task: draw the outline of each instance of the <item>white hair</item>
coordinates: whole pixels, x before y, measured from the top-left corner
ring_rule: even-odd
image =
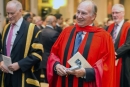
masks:
[[[112,9],[116,7],[118,7],[120,11],[125,11],[125,9],[123,5],[121,4],[115,4],[112,8]]]
[[[17,9],[18,10],[23,9],[22,5],[19,1],[15,0],[11,0],[13,1],[9,1],[7,4],[7,5],[11,4],[15,4],[15,5]]]

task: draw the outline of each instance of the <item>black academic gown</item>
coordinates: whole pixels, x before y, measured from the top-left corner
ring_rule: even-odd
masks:
[[[33,28],[29,30],[29,27],[30,23],[29,23],[24,20],[23,21],[20,28],[18,35],[17,35],[12,48],[11,54],[10,58],[11,56],[12,63],[18,62],[20,69],[16,71],[12,72],[14,73],[13,75],[9,74],[3,73],[1,80],[0,87],[8,87],[8,83],[9,84],[11,83],[13,87],[38,87],[39,85],[39,81],[38,81],[36,76],[35,75],[35,70],[36,72],[39,68],[42,52],[43,51],[40,37],[39,29],[37,28],[35,27],[37,26],[31,27]],[[6,54],[6,40],[8,33],[10,25],[9,25],[3,34],[4,37],[2,37],[3,41],[3,46],[2,51],[5,56]]]

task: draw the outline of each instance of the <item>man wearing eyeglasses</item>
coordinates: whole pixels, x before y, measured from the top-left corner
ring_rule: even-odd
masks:
[[[125,21],[124,18],[125,14],[125,10],[123,5],[119,4],[115,4],[112,8],[112,16],[115,23],[114,23],[109,26],[107,31],[111,33],[113,39],[114,47],[115,45],[115,49],[116,53],[115,51],[116,57],[115,61],[116,73],[116,87],[130,87],[130,67],[129,69],[130,63],[130,51],[128,51],[130,46],[130,23]]]

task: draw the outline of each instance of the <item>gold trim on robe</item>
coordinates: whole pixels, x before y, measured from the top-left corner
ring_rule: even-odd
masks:
[[[31,42],[34,30],[35,24],[30,23],[28,32],[27,37],[25,49],[24,56],[24,58],[27,56]],[[25,87],[24,81],[25,83],[25,75],[26,74],[22,73],[22,87]]]
[[[40,81],[36,80],[30,78],[27,78],[26,82],[29,84],[37,86],[40,86],[39,82]]]
[[[43,51],[41,52],[44,52],[43,45],[38,43],[33,43],[32,46],[33,49],[39,49]]]
[[[42,56],[36,53],[33,53],[31,54],[37,57],[42,61]]]

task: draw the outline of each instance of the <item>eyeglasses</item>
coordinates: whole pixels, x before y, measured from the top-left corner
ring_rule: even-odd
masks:
[[[112,12],[112,14],[120,14],[122,11],[118,12]]]

